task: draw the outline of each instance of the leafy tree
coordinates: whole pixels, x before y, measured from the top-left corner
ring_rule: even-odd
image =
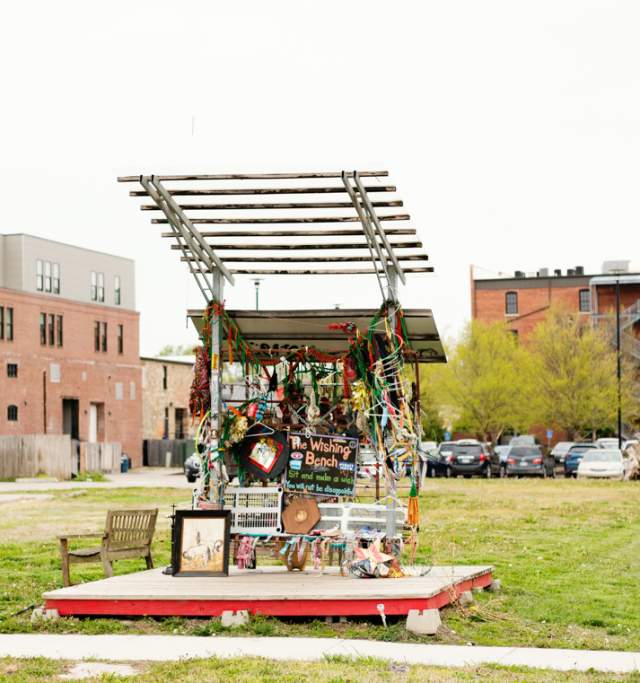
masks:
[[[512,333],[499,323],[488,325],[478,322],[473,322],[467,326],[460,340],[449,352],[449,361],[447,365],[429,367],[425,373],[425,390],[430,385],[435,394],[442,415],[458,429],[471,432],[481,439],[496,442],[507,427],[525,430],[531,422],[531,414],[526,399],[531,365],[528,352],[519,345]]]
[[[186,344],[184,345],[176,345],[168,344],[163,347],[159,350],[158,356],[176,356],[195,355],[195,346]]]
[[[598,431],[615,428],[617,420],[617,387],[616,354],[605,332],[594,328],[576,316],[570,315],[559,309],[551,309],[545,320],[534,329],[530,342],[532,354],[533,380],[533,403],[538,422],[565,430],[570,440]],[[628,410],[632,401],[631,372],[625,368],[622,390],[623,407]]]

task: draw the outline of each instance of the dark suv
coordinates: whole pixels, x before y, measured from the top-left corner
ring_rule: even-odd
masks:
[[[488,478],[499,473],[499,457],[489,448],[486,445],[474,440],[461,440],[454,443],[451,453],[447,458],[450,476],[454,476],[462,475],[467,478],[473,475],[479,475]]]

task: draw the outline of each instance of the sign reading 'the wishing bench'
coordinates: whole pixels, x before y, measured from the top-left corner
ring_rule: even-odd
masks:
[[[318,435],[312,434],[308,436],[300,433],[291,433],[290,438],[290,453],[286,473],[286,489],[290,491],[305,491],[311,494],[333,496],[354,496],[355,486],[357,463],[358,439],[340,436]]]

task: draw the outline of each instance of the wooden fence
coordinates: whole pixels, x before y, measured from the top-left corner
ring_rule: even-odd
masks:
[[[60,479],[70,479],[72,472],[72,454],[71,441],[69,435],[20,435],[16,436],[0,436],[0,479],[11,479],[24,477],[29,478],[41,475],[46,475]]]
[[[79,447],[80,457],[80,471],[110,473],[119,472],[122,452],[121,444],[117,442],[103,442],[95,443],[81,442]]]
[[[147,439],[143,441],[143,461],[145,466],[160,467],[182,467],[186,459],[192,455],[195,449],[193,439],[176,439],[172,440],[152,439]]]

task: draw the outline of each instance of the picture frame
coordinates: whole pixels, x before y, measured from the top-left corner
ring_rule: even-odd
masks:
[[[172,545],[172,575],[176,577],[211,576],[228,576],[229,568],[231,511],[227,510],[176,510],[175,515]]]

